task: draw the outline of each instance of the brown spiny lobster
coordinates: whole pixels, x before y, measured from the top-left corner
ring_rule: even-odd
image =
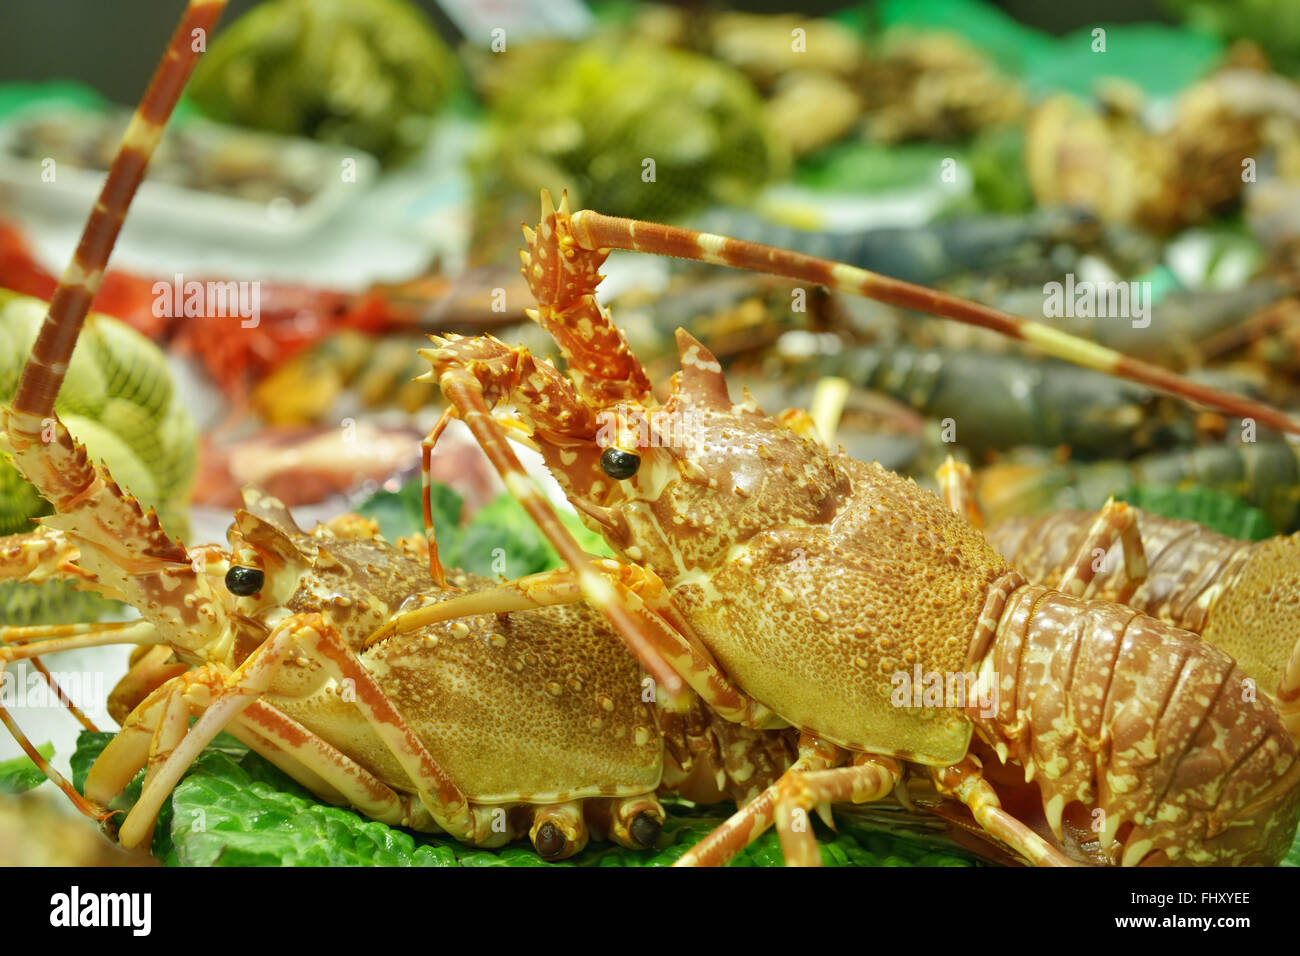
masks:
[[[88,791],[110,796],[147,764],[145,793],[124,826],[142,843],[160,801],[205,742],[230,725],[315,789],[383,818],[436,826],[462,839],[489,841],[487,809],[430,753],[445,723],[421,733],[397,706],[391,651],[448,646],[461,628],[495,648],[502,633],[475,634],[490,612],[536,623],[540,605],[590,602],[606,613],[671,695],[688,683],[715,712],[753,731],[803,730],[796,770],[767,788],[691,857],[721,860],[776,816],[791,860],[808,863],[812,838],[799,818],[822,803],[883,797],[902,781],[902,759],[928,767],[936,786],[966,802],[981,826],[1033,862],[1063,863],[1067,856],[1006,812],[967,747],[974,728],[1002,761],[1037,776],[1054,834],[1074,856],[1108,862],[1272,862],[1291,836],[1300,784],[1294,745],[1267,702],[1237,701],[1230,689],[1242,679],[1231,660],[1193,637],[1114,606],[1083,602],[1025,586],[965,523],[897,477],[822,449],[801,415],[767,418],[751,403],[732,404],[717,361],[693,338],[678,336],[684,369],[667,404],[654,403],[647,379],[592,295],[604,249],[622,234],[628,244],[743,263],[746,253],[797,264],[817,281],[861,291],[866,283],[913,303],[905,284],[792,256],[713,237],[561,210],[544,216],[524,265],[543,306],[538,318],[557,337],[569,361],[570,379],[491,339],[444,338],[432,354],[439,383],[571,567],[497,588],[469,582],[430,558],[439,587],[404,591],[395,553],[372,565],[376,543],[348,522],[307,537],[256,494],[237,518],[230,549],[183,549],[71,440],[52,413],[53,399],[127,203],[190,63],[191,29],[207,29],[221,0],[193,0],[119,154],[74,262],[61,283],[13,406],[1,415],[7,451],[57,508],[48,524],[76,548],[56,562],[140,608],[143,621],[117,629],[88,627],[45,644],[6,649],[4,659],[90,643],[166,644],[179,666],[149,652],[137,662],[135,698],[156,682],[90,776]],[[491,404],[510,397],[576,506],[632,563],[594,562],[580,551],[527,481],[491,414]],[[1048,348],[1291,430],[1296,425],[1270,408],[1185,386],[1180,379],[983,310],[982,319]],[[969,688],[945,702],[893,707],[891,664],[914,663],[917,673],[972,674]],[[1124,666],[1085,668],[1075,694],[1049,694],[1045,671],[1080,644],[1087,654],[1112,648]],[[513,782],[494,805],[554,819],[548,838],[584,808],[552,803],[581,789],[540,795]],[[309,712],[345,705],[364,755],[347,754],[310,730]],[[1117,704],[1068,740],[1052,724],[1088,695],[1110,689]],[[1039,689],[1035,699],[975,704],[1005,684],[1007,690]],[[1096,801],[1104,821],[1092,838],[1076,813]],[[1095,761],[1101,739],[1116,744],[1104,776]],[[770,574],[772,587],[755,594],[755,571]],[[1148,700],[1168,690],[1164,711],[1152,714]],[[517,706],[492,717],[516,728]],[[448,601],[445,582],[467,589]],[[842,627],[853,616],[864,633]],[[877,589],[845,594],[854,583]]]
[[[1228,656],[1193,635],[1123,607],[1035,587],[992,550],[966,519],[906,479],[823,447],[804,415],[768,416],[747,396],[735,402],[716,357],[683,330],[677,336],[681,366],[663,403],[594,292],[610,248],[660,253],[770,272],[994,327],[1059,356],[1296,432],[1300,425],[1275,409],[1222,393],[1036,324],[855,268],[709,234],[554,207],[544,193],[541,222],[525,232],[524,272],[540,305],[531,316],[556,339],[567,361],[568,375],[490,337],[439,336],[424,354],[446,398],[569,566],[402,614],[371,639],[464,615],[587,601],[601,610],[666,693],[687,685],[718,713],[751,728],[798,727],[800,756],[793,769],[683,859],[684,864],[722,862],[775,820],[788,863],[817,863],[807,812],[833,802],[878,800],[899,788],[913,765],[967,806],[982,829],[1033,863],[1276,863],[1290,843],[1300,808],[1300,769],[1295,744],[1271,703],[1242,692],[1247,678]],[[583,520],[625,560],[616,573],[583,553],[521,467],[508,438],[535,446]],[[1039,790],[1053,844],[1003,809],[992,771],[1017,771]],[[492,414],[498,404],[514,405],[520,420],[507,432]],[[999,764],[986,776],[977,749]]]
[[[1280,536],[1254,543],[1231,538],[1192,522],[1165,518],[1132,508],[1133,533],[1144,556],[1144,567],[1133,576],[1118,551],[1096,535],[1103,516],[1082,510],[1059,511],[1034,518],[1007,519],[985,530],[989,543],[1032,581],[1060,588],[1077,555],[1085,555],[1097,568],[1091,587],[1098,598],[1127,604],[1147,614],[1199,635],[1233,657],[1262,693],[1273,699],[1288,729],[1300,738],[1300,535]],[[1122,504],[1111,508],[1129,510]]]
[[[225,729],[326,801],[352,806],[375,820],[447,834],[474,845],[497,846],[526,834],[546,860],[570,856],[594,833],[633,848],[654,844],[664,815],[655,792],[667,788],[692,800],[749,799],[761,791],[794,759],[793,736],[785,731],[756,732],[716,719],[695,700],[677,701],[671,711],[646,701],[640,671],[594,611],[579,606],[460,620],[404,632],[364,647],[367,638],[401,610],[487,587],[489,582],[454,570],[436,587],[429,582],[429,552],[424,538],[389,545],[370,521],[347,515],[304,533],[279,501],[250,490],[229,534],[229,546],[183,547],[72,438],[52,410],[77,338],[129,203],[171,109],[224,0],[191,0],[123,141],[75,256],[58,287],[12,406],[0,409],[0,447],[56,509],[38,530],[6,540],[0,553],[0,575],[31,582],[62,576],[138,609],[134,622],[0,629],[0,676],[8,662],[105,643],[137,645],[131,669],[109,702],[123,726],[92,767],[82,796],[35,750],[2,704],[0,719],[37,764],[85,814],[106,823],[114,815],[106,808],[144,768],[143,793],[115,832],[125,847],[147,847],[162,803],[204,746]]]

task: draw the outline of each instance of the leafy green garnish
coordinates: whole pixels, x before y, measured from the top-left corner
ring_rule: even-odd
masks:
[[[238,759],[224,752],[205,752],[173,794],[170,835],[177,864],[188,865],[354,866],[359,865],[451,865],[455,859],[441,847],[416,846],[412,835],[377,822],[365,820],[353,812],[318,804],[306,792],[254,755],[246,754]]]
[[[562,563],[553,548],[518,501],[508,494],[503,494],[480,510],[462,527],[463,498],[449,487],[435,483],[431,485],[433,522],[441,561],[448,567],[458,567],[485,576],[515,578],[553,568]],[[397,492],[381,491],[359,505],[356,511],[377,521],[384,536],[390,539],[424,533],[420,480],[414,479]],[[571,512],[559,511],[560,518],[585,550],[593,554],[608,556],[611,552],[599,535],[587,528]]]
[[[1096,23],[1089,24],[1061,37],[1024,25],[997,6],[975,0],[882,0],[874,7],[881,27],[923,30],[950,30],[959,23],[962,38],[982,51],[1003,70],[1021,77],[1035,95],[1061,89],[1083,97],[1091,96],[1099,80],[1115,76],[1136,85],[1152,96],[1170,96],[1202,77],[1223,52],[1223,42],[1203,32],[1159,23],[1104,24],[1106,52],[1094,51]],[[1237,20],[1241,0],[1218,0],[1228,19]],[[1264,21],[1271,25],[1281,18],[1284,0],[1275,0],[1275,8]],[[1197,0],[1168,0],[1172,3],[1201,2]]]
[[[540,866],[669,866],[728,816],[730,806],[696,807],[683,802],[666,804],[669,814],[658,849],[635,851],[596,841],[570,860],[546,865],[523,840],[495,850],[468,847],[442,836],[414,833],[371,821],[350,810],[323,805],[275,767],[224,735],[205,751],[180,781],[160,818],[153,845],[153,853],[169,865],[205,866]],[[824,864],[831,866],[968,866],[973,862],[960,852],[937,849],[919,841],[882,833],[848,812],[838,815],[839,834],[816,826]],[[72,760],[75,786],[82,790],[88,768],[114,735],[84,731]],[[737,866],[780,866],[782,859],[778,838],[770,830],[731,863]],[[140,794],[141,772],[113,809],[128,811]]]
[[[1184,488],[1161,485],[1142,485],[1132,487],[1117,498],[1145,511],[1170,519],[1196,522],[1224,535],[1244,540],[1256,541],[1275,536],[1277,532],[1265,512],[1231,495],[1204,487]]]
[[[517,500],[508,495],[502,495],[479,511],[464,529],[457,542],[454,564],[474,572],[486,575],[502,574],[512,578],[549,569],[561,563],[558,555]],[[607,556],[612,554],[599,535],[586,528],[573,514],[559,511],[561,520],[587,552]]]
[[[423,534],[424,529],[420,479],[412,479],[396,492],[382,490],[369,497],[356,509],[358,513],[376,520],[384,537],[391,541],[404,536]],[[435,533],[445,560],[447,546],[455,542],[463,508],[463,498],[448,486],[434,482],[431,486],[432,515]]]
[[[6,761],[0,762],[0,793],[9,794],[18,794],[34,788],[45,781],[46,777],[43,773],[29,757],[25,755]],[[54,748],[50,742],[37,747],[38,753],[48,761],[54,756]]]
[[[1298,829],[1293,841],[1290,851],[1279,865],[1291,867],[1300,867],[1300,829]]]

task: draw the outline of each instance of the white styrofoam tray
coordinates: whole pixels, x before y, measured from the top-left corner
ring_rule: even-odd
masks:
[[[184,125],[185,136],[197,145],[217,149],[238,142],[247,143],[250,149],[269,151],[285,169],[311,171],[314,194],[300,206],[286,199],[263,203],[146,178],[131,206],[131,223],[174,234],[197,234],[281,244],[300,239],[315,231],[343,207],[367,191],[379,171],[376,158],[353,148],[328,146],[304,139],[266,134],[190,118]],[[20,156],[17,147],[34,111],[23,110],[0,121],[0,186],[16,199],[49,212],[74,214],[82,218],[94,202],[107,174],[62,163],[57,165],[51,182],[40,159]],[[110,114],[61,107],[40,109],[41,121],[104,124],[122,120]]]

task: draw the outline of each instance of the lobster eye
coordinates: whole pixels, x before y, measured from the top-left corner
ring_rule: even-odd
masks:
[[[264,572],[259,569],[241,566],[231,566],[227,572],[225,578],[226,587],[233,594],[241,596],[252,596],[262,589],[264,582]]]
[[[603,452],[600,460],[601,468],[608,477],[618,480],[622,480],[633,477],[638,471],[641,461],[638,455],[611,446]]]

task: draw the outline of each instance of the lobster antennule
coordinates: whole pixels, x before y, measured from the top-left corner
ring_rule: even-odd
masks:
[[[1197,383],[1167,370],[1040,323],[1027,320],[995,308],[842,263],[751,242],[673,226],[609,216],[586,209],[573,213],[567,229],[580,248],[604,254],[615,248],[707,262],[803,281],[983,328],[1029,343],[1047,354],[1081,366],[1124,378],[1193,402],[1294,434],[1300,434],[1300,422],[1276,407]]]
[[[13,404],[15,411],[40,419],[52,415],[56,399],[81,330],[129,206],[168,119],[206,43],[206,37],[228,0],[190,0],[165,53],[130,121],[76,249],[51,298],[49,311],[23,372]]]

